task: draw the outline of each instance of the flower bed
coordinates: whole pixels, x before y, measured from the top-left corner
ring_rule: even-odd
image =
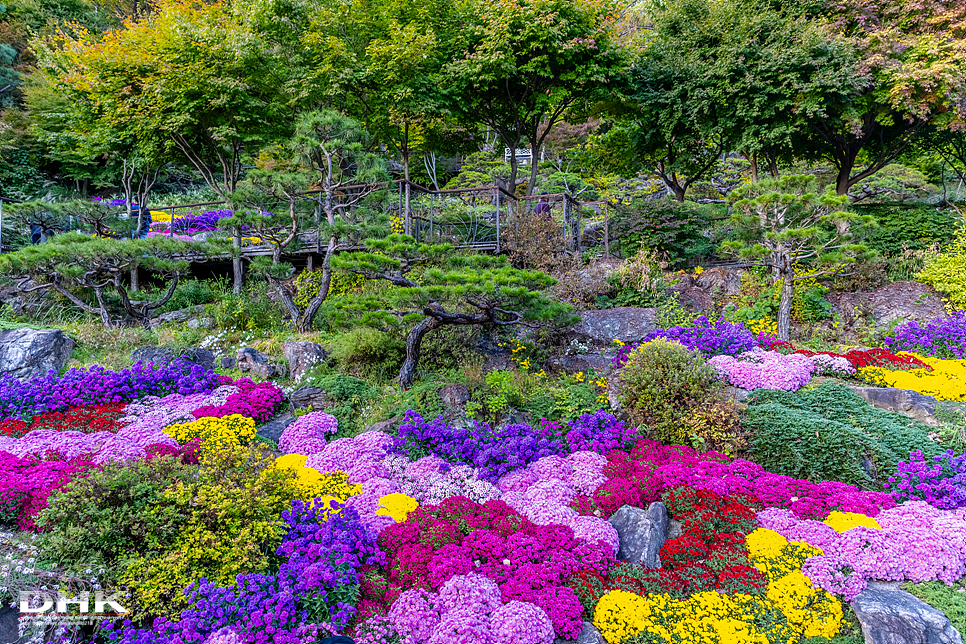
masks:
[[[901,355],[922,364],[926,367],[902,371],[895,371],[873,366],[862,368],[858,373],[863,379],[879,385],[911,390],[943,400],[966,401],[966,360],[936,358],[911,354]]]
[[[565,426],[553,424],[459,427],[408,412],[397,436],[374,431],[339,439],[337,419],[320,411],[301,416],[286,427],[278,444],[287,455],[255,464],[254,426],[272,415],[283,395],[275,386],[213,377],[202,386],[164,393],[109,408],[116,431],[60,431],[22,421],[23,437],[0,439],[0,517],[28,529],[53,492],[74,481],[93,484],[120,460],[138,461],[160,454],[200,453],[202,464],[180,473],[177,483],[161,482],[152,518],[175,506],[201,523],[180,525],[163,559],[142,555],[127,567],[126,582],[167,589],[201,562],[229,556],[235,568],[214,570],[186,589],[186,610],[148,623],[112,624],[106,638],[124,644],[311,643],[333,632],[354,632],[360,642],[550,644],[557,638],[575,638],[584,621],[593,621],[610,644],[792,642],[837,634],[842,618],[841,600],[853,597],[871,579],[950,581],[966,574],[966,510],[953,510],[966,502],[959,490],[960,459],[948,454],[932,465],[913,454],[884,493],[832,481],[807,481],[770,472],[749,461],[648,440],[604,411],[586,415]],[[659,570],[617,561],[618,535],[607,519],[624,505],[645,508],[656,499],[664,501],[672,518],[681,522],[682,534],[663,545]],[[796,365],[806,378],[823,364],[843,369],[846,359],[756,351],[712,358],[712,362]],[[825,388],[794,394],[774,390],[755,394],[807,408],[830,408]],[[243,498],[271,510],[248,523],[211,519],[237,510]],[[231,490],[219,488],[220,468],[249,473],[252,478],[235,478]],[[257,552],[218,543],[223,534],[246,539]],[[889,432],[888,449],[905,446],[914,433]],[[101,422],[92,408],[69,411],[63,416]],[[277,522],[280,500],[290,499],[292,507]],[[144,593],[143,602],[160,602],[165,595]],[[873,429],[874,414],[855,421]],[[246,572],[246,555],[261,562]],[[240,532],[219,532],[228,523]]]
[[[0,416],[7,418],[61,411],[80,406],[128,402],[152,395],[176,393],[184,395],[212,391],[218,384],[218,375],[201,367],[180,359],[160,366],[138,362],[130,368],[114,372],[95,365],[87,369],[73,368],[61,375],[53,371],[22,381],[8,374],[0,374]]]

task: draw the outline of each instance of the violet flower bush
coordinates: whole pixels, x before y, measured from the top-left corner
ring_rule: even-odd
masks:
[[[736,355],[750,350],[758,346],[758,339],[755,334],[745,327],[743,323],[732,323],[723,318],[713,322],[705,316],[699,316],[691,326],[676,326],[668,329],[654,331],[643,339],[644,343],[659,338],[678,342],[694,351],[699,351],[707,356],[718,355]]]
[[[915,321],[906,322],[897,328],[894,336],[885,338],[885,344],[892,352],[905,351],[943,358],[966,359],[966,312],[959,310],[948,317],[938,319],[921,326]]]
[[[921,500],[941,509],[953,509],[966,507],[966,453],[956,456],[952,449],[934,457],[932,464],[927,463],[922,451],[913,451],[908,461],[899,461],[896,474],[890,476],[884,487],[899,503],[910,500]]]
[[[399,435],[393,439],[391,450],[397,453],[404,453],[416,458],[434,454],[479,468],[481,478],[494,482],[506,473],[546,456],[562,452],[565,448],[558,437],[545,435],[544,430],[524,424],[509,425],[496,429],[474,422],[471,428],[461,428],[448,425],[441,417],[427,423],[416,411],[408,410],[399,431]]]
[[[128,402],[145,397],[175,393],[185,395],[212,392],[220,383],[217,374],[200,366],[179,359],[162,365],[146,364],[139,361],[129,368],[118,371],[111,371],[95,365],[85,369],[73,368],[61,375],[53,370],[22,381],[8,374],[0,374],[0,417],[16,417],[65,410],[76,406]]]
[[[333,416],[323,412],[311,412],[297,418],[284,429],[279,440],[279,449],[288,454],[299,454],[308,456],[324,450],[326,443],[326,436],[338,431],[338,420]]]

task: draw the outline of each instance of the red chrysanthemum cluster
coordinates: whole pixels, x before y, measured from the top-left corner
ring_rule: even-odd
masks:
[[[104,431],[115,432],[121,427],[116,421],[124,414],[124,404],[112,403],[100,405],[73,407],[64,412],[54,412],[35,416],[28,422],[15,418],[8,418],[0,422],[0,436],[18,438],[33,430],[40,429],[50,429],[58,431],[79,431],[85,433],[92,433]]]
[[[858,369],[865,367],[878,367],[894,371],[899,370],[924,369],[931,372],[933,367],[914,357],[905,355],[897,355],[883,348],[867,349],[857,349],[851,350],[844,354],[824,351],[814,351],[802,349],[796,349],[792,343],[787,341],[782,341],[770,345],[767,349],[786,354],[793,353],[799,353],[810,357],[819,354],[845,358],[853,368]]]

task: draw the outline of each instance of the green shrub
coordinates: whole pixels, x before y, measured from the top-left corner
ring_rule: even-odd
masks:
[[[156,311],[160,313],[188,308],[193,306],[218,302],[229,296],[231,287],[226,277],[215,277],[207,279],[186,279],[179,282],[171,299],[162,307]],[[151,299],[159,299],[165,290],[157,287],[147,287],[142,289]]]
[[[774,390],[757,390],[750,399],[745,418],[745,426],[755,434],[752,444],[753,460],[769,471],[815,482],[826,480],[839,481],[873,489],[881,489],[882,479],[895,472],[898,460],[908,460],[911,450],[921,450],[928,458],[939,453],[941,448],[929,438],[930,428],[905,416],[875,408],[845,386],[825,382],[815,387],[794,393]]]
[[[865,242],[871,249],[887,254],[895,254],[907,250],[919,250],[927,248],[937,242],[945,243],[953,237],[956,231],[956,222],[955,213],[950,210],[938,210],[935,205],[918,204],[912,205],[893,204],[855,205],[853,210],[862,215],[871,215],[879,226],[872,229]]]
[[[264,285],[250,284],[242,294],[237,295],[228,293],[222,299],[213,309],[212,314],[220,328],[240,331],[275,330],[283,326],[282,318],[284,313],[281,307],[271,300],[268,296]]]
[[[676,268],[684,267],[688,259],[711,255],[715,246],[714,241],[705,236],[704,232],[710,228],[711,218],[716,210],[715,206],[704,206],[689,202],[682,203],[668,199],[652,200],[638,198],[626,203],[618,204],[612,211],[612,220],[610,224],[611,235],[619,240],[619,250],[625,257],[634,254],[642,244],[666,254],[671,265]]]
[[[331,356],[335,358],[344,372],[363,378],[378,380],[391,379],[396,375],[405,356],[405,341],[398,336],[369,327],[356,327],[346,333],[334,337],[328,344]]]
[[[427,373],[458,369],[471,365],[482,366],[483,362],[483,356],[476,348],[480,341],[482,332],[479,326],[467,326],[451,325],[439,328],[433,331],[429,342],[423,343],[420,360],[420,369]]]
[[[676,444],[687,444],[689,436],[684,420],[693,410],[705,409],[721,398],[724,386],[717,371],[699,354],[677,343],[659,339],[642,345],[631,352],[620,377],[620,398],[634,423],[649,426],[659,440]]]
[[[125,565],[126,560],[139,553],[146,554],[162,547],[154,518],[147,510],[159,503],[164,489],[175,482],[189,480],[197,471],[197,466],[183,465],[179,459],[170,456],[151,459],[118,463],[92,470],[88,476],[77,479],[51,496],[48,507],[40,513],[37,522],[45,531],[45,552],[57,561],[104,565],[109,571]]]
[[[961,633],[966,632],[966,584],[961,580],[948,587],[945,583],[938,581],[932,581],[921,583],[907,583],[903,585],[903,589],[939,610],[948,618],[953,626]]]
[[[364,429],[360,416],[360,412],[363,406],[377,395],[377,390],[364,381],[354,377],[342,374],[335,374],[314,378],[306,385],[321,388],[332,399],[333,404],[325,408],[325,412],[335,416],[338,422],[338,431],[335,438],[355,436]]]
[[[50,504],[40,518],[46,528],[47,552],[70,570],[102,561],[111,584],[132,593],[126,606],[133,621],[149,616],[175,617],[188,605],[181,589],[203,576],[220,585],[230,584],[239,572],[265,572],[278,562],[274,553],[283,532],[277,518],[297,494],[293,472],[273,468],[274,454],[263,444],[255,442],[213,454],[198,465],[184,465],[172,456],[133,463],[112,463],[82,479],[77,479],[51,497]]]
[[[571,421],[583,414],[595,412],[602,407],[591,381],[578,383],[569,383],[553,384],[549,383],[544,392],[531,396],[525,408],[531,415],[531,422],[536,422],[543,418],[556,422]],[[587,380],[592,380],[588,373]]]

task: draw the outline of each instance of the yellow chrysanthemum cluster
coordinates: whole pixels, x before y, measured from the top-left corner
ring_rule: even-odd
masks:
[[[615,644],[632,640],[637,634],[644,633],[653,641],[678,644],[777,644],[797,641],[797,635],[781,613],[764,598],[741,594],[732,596],[711,591],[696,593],[686,600],[677,600],[666,594],[651,594],[642,596],[616,589],[603,596],[595,609],[594,623],[608,643]]]
[[[397,215],[393,215],[390,219],[390,226],[392,234],[404,234],[405,230],[404,222],[403,218]]]
[[[866,381],[896,388],[911,390],[943,400],[966,401],[966,360],[952,359],[943,359],[919,355],[914,353],[902,352],[897,355],[911,355],[933,367],[932,373],[920,368],[907,371],[892,371],[879,367],[865,367],[858,370],[857,376]]]
[[[254,438],[256,431],[255,420],[238,414],[234,414],[221,418],[205,417],[192,422],[169,426],[164,431],[181,444],[189,442],[200,438],[200,449],[202,457],[208,454],[232,452],[241,445],[247,443]]]
[[[357,484],[349,484],[346,473],[341,471],[319,473],[316,469],[304,466],[308,456],[296,454],[290,454],[275,459],[274,468],[291,470],[296,475],[295,485],[297,492],[297,498],[307,503],[319,497],[323,502],[337,501],[344,504],[348,498],[361,492],[362,486]]]
[[[376,511],[376,515],[382,515],[391,517],[395,522],[400,523],[406,521],[410,513],[419,507],[418,501],[412,497],[401,493],[393,493],[379,498],[379,507]]]
[[[841,533],[856,527],[865,527],[875,529],[881,529],[881,525],[873,518],[862,514],[847,512],[832,511],[823,523],[831,527],[837,532]]]
[[[758,528],[746,537],[750,564],[767,575],[769,582],[766,596],[785,616],[789,624],[801,638],[820,637],[832,637],[841,629],[842,609],[840,601],[822,589],[814,589],[811,583],[801,572],[802,564],[810,557],[824,555],[821,549],[802,542],[788,542],[782,535],[770,530]],[[854,520],[846,517],[846,521]]]
[[[838,600],[823,590],[815,589],[800,569],[806,558],[822,555],[821,550],[798,542],[790,543],[778,533],[758,528],[747,537],[750,563],[768,576],[769,582],[764,597],[741,594],[731,596],[714,592],[696,593],[686,600],[677,600],[666,594],[639,595],[621,590],[611,591],[602,597],[595,609],[594,623],[609,644],[619,644],[635,641],[637,635],[646,633],[649,641],[676,644],[792,644],[811,637],[832,637],[840,631],[843,608]]]

